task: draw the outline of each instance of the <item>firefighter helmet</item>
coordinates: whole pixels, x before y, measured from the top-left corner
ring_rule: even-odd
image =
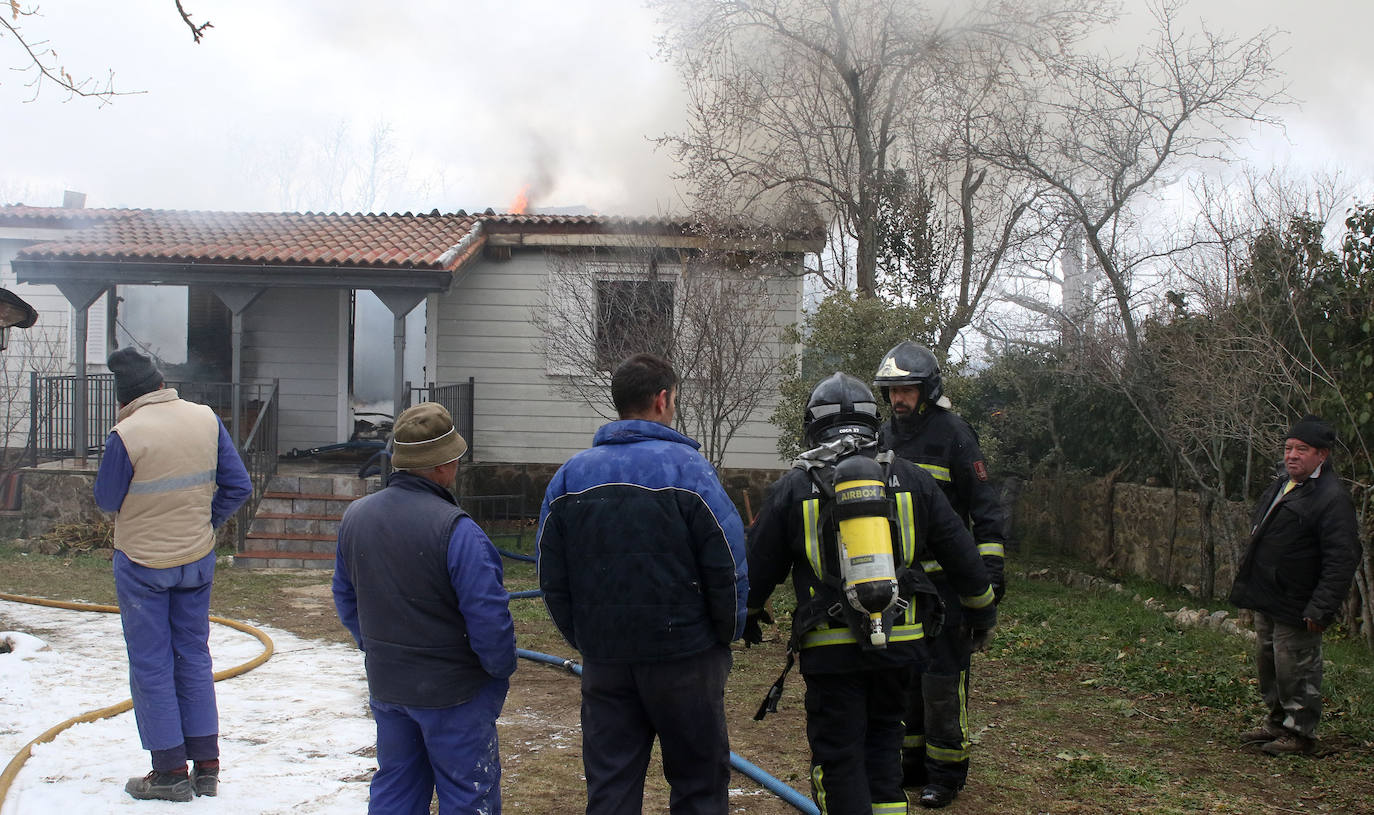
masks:
[[[885,401],[890,401],[889,390],[891,386],[913,385],[921,387],[921,400],[934,404],[942,397],[942,387],[939,363],[931,350],[912,341],[903,341],[889,350],[880,363],[874,376],[873,385],[880,390]]]
[[[876,401],[869,387],[857,378],[841,372],[836,372],[814,386],[806,408],[804,427],[806,438],[810,444],[819,444],[846,434],[875,438],[880,424]]]

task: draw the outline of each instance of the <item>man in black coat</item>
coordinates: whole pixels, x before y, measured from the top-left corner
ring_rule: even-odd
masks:
[[[1283,450],[1286,475],[1279,478],[1263,493],[1252,516],[1252,530],[1229,597],[1237,607],[1254,609],[1260,689],[1268,711],[1260,727],[1243,735],[1245,743],[1263,742],[1262,751],[1272,755],[1311,753],[1321,709],[1322,634],[1334,619],[1347,593],[1361,553],[1354,505],[1329,459],[1336,439],[1332,426],[1311,414],[1292,426]]]

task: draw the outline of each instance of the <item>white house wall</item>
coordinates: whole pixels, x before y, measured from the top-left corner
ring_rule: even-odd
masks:
[[[265,382],[275,378],[280,379],[279,444],[283,453],[295,448],[303,449],[345,441],[339,437],[339,346],[340,322],[339,291],[315,289],[268,289],[245,310],[243,317],[243,381],[248,382]]]
[[[55,286],[18,284],[10,262],[19,250],[45,237],[61,236],[61,230],[34,230],[31,238],[0,237],[0,287],[7,288],[35,308],[39,314],[37,323],[29,329],[11,329],[7,350],[0,352],[0,429],[0,444],[6,447],[20,447],[27,443],[29,428],[28,412],[30,372],[35,370],[41,376],[70,374],[72,370],[68,354],[71,306]],[[104,356],[89,359],[91,363],[103,365]],[[91,312],[104,308],[103,296]]]
[[[542,252],[516,252],[510,261],[479,260],[466,268],[449,292],[438,296],[433,318],[437,383],[446,384],[475,379],[474,450],[476,460],[517,463],[560,463],[591,444],[594,431],[607,420],[586,405],[559,392],[558,377],[547,374],[540,329],[532,322],[535,310],[544,299],[549,277],[548,261]],[[770,400],[742,427],[727,449],[726,467],[773,468],[785,466],[776,453],[777,430],[766,420],[776,404]],[[797,322],[801,301],[801,283],[790,279],[777,281],[780,304],[777,317],[779,326]],[[611,414],[609,392],[603,410]]]

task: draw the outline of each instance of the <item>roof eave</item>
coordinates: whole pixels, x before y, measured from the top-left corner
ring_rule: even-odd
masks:
[[[449,269],[402,267],[354,267],[321,265],[239,264],[199,263],[175,261],[50,258],[15,258],[11,264],[19,283],[54,284],[73,282],[92,282],[127,285],[223,285],[335,289],[400,290],[442,292],[449,288],[454,275]]]

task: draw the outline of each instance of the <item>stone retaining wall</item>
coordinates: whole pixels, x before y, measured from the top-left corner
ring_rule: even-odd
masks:
[[[1114,574],[1132,574],[1196,592],[1204,581],[1204,530],[1197,493],[1098,479],[1067,477],[1059,479],[1043,478],[1021,484],[1012,505],[1013,535],[1025,551],[1072,556]],[[1215,597],[1226,597],[1248,532],[1250,506],[1237,502],[1228,502],[1214,510],[1212,525],[1215,548]]]

